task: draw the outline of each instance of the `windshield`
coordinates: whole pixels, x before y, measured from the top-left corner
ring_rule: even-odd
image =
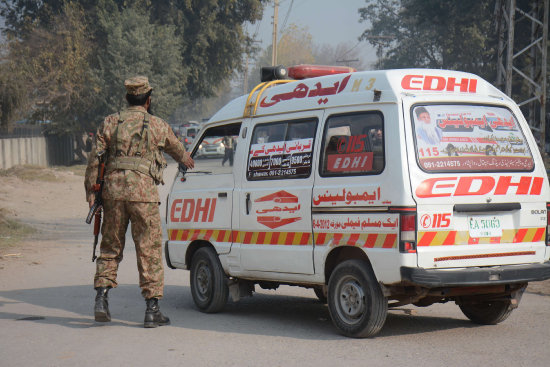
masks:
[[[473,105],[446,105],[417,105],[413,107],[411,112],[415,135],[417,160],[419,165],[424,171],[433,172],[454,172],[521,171],[531,171],[535,165],[525,138],[514,115],[507,109],[502,107]]]

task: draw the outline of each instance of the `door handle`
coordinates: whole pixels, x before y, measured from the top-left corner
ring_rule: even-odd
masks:
[[[246,196],[245,207],[246,205],[246,214],[249,215],[250,213],[250,207],[249,209],[250,203],[250,193],[247,193]]]
[[[219,192],[218,195],[219,198],[227,198],[228,194],[227,196],[227,192]]]

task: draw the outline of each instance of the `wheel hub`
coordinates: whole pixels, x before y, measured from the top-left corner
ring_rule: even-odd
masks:
[[[342,315],[347,319],[356,319],[360,317],[363,313],[365,308],[364,297],[364,293],[361,287],[355,280],[349,279],[343,283],[340,293],[340,308]]]
[[[207,294],[210,284],[210,272],[207,265],[205,264],[201,264],[197,271],[197,282],[196,282],[199,293],[203,295]]]

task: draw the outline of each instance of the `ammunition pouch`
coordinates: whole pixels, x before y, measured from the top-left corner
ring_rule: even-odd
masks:
[[[149,173],[154,180],[157,185],[161,183],[164,185],[163,176],[163,172],[167,165],[167,162],[163,154],[160,150],[156,149],[153,153],[153,159],[150,166]]]

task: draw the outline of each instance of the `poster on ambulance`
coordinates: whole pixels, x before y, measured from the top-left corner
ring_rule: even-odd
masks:
[[[248,179],[267,179],[290,178],[305,177],[309,176],[311,169],[313,146],[313,138],[300,139],[267,143],[252,144],[250,149],[247,173]]]
[[[426,171],[434,172],[457,171],[531,171],[534,165],[533,159],[524,135],[511,111],[502,107],[474,105],[426,105],[413,107],[412,113],[416,144],[416,151],[420,167]]]

